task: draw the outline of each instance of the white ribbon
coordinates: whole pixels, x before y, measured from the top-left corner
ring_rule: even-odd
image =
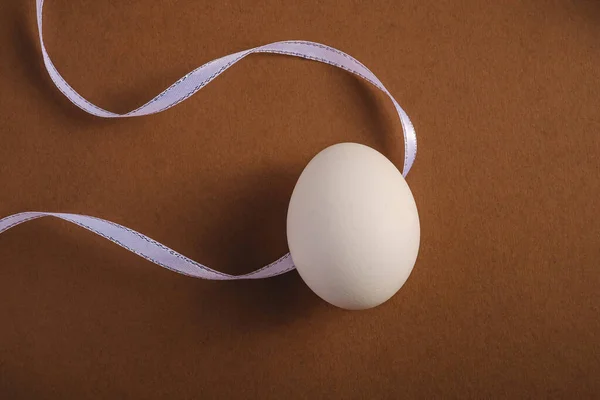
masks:
[[[44,63],[49,74],[56,87],[74,104],[88,113],[105,118],[117,118],[134,117],[153,114],[170,108],[190,97],[240,60],[253,53],[272,53],[298,57],[325,63],[345,70],[358,76],[375,86],[390,98],[398,114],[403,131],[405,148],[403,171],[404,177],[408,173],[415,159],[417,148],[416,132],[408,116],[389,92],[372,72],[355,58],[341,51],[319,43],[304,41],[285,41],[272,43],[236,53],[211,61],[187,74],[144,105],[125,114],[116,114],[96,106],[77,93],[61,76],[50,59],[44,44],[42,27],[44,0],[36,0],[36,6],[39,37]],[[238,276],[229,275],[213,270],[186,257],[144,235],[123,226],[104,220],[89,216],[72,214],[37,212],[26,212],[0,219],[0,233],[24,222],[46,216],[52,216],[75,224],[89,230],[156,264],[179,273],[200,278],[216,280],[257,279],[279,275],[295,268],[289,254],[272,263],[254,272]]]

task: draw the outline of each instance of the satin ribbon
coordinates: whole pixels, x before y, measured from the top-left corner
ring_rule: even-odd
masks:
[[[40,42],[44,64],[54,84],[73,104],[90,114],[105,118],[120,118],[135,117],[153,114],[169,109],[190,97],[243,58],[255,53],[272,53],[298,57],[328,64],[345,70],[367,81],[387,95],[395,107],[402,127],[404,138],[404,155],[403,176],[407,175],[415,159],[417,148],[416,132],[408,116],[381,82],[367,67],[351,56],[341,51],[319,43],[304,41],[281,41],[234,53],[209,62],[185,75],[161,93],[140,107],[124,114],[117,114],[103,109],[91,103],[74,90],[61,76],[52,62],[44,45],[42,24],[44,0],[36,0],[37,22]],[[50,216],[70,222],[88,230],[160,266],[185,275],[212,280],[257,279],[280,275],[295,268],[289,254],[262,268],[247,274],[237,276],[221,273],[192,260],[140,233],[118,224],[91,216],[73,214],[40,212],[25,212],[0,219],[0,233],[24,222],[43,217]]]

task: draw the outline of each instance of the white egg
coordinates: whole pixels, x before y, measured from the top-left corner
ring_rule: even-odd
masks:
[[[287,218],[287,237],[291,256],[301,277],[316,294],[331,304],[345,309],[358,310],[377,306],[391,298],[403,285],[409,276],[416,261],[420,240],[420,227],[417,209],[413,196],[401,173],[385,156],[370,147],[353,143],[342,143],[327,148],[316,155],[305,168],[298,180],[291,197]]]

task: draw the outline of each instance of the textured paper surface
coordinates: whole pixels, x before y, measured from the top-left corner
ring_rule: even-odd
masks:
[[[375,1],[369,8],[358,2],[187,2],[48,1],[45,38],[56,66],[76,89],[102,107],[123,112],[135,108],[191,69],[218,56],[276,40],[299,39],[319,41],[347,51],[373,70],[411,116],[420,138],[419,155],[408,179],[420,210],[423,243],[414,272],[400,293],[382,307],[363,313],[344,312],[322,302],[292,273],[263,282],[206,282],[172,274],[78,228],[55,220],[41,220],[15,228],[0,237],[0,395],[7,398],[286,398],[518,397],[591,398],[599,393],[600,358],[598,304],[600,252],[599,183],[600,6],[594,1],[479,2]],[[292,188],[305,163],[326,145],[352,140],[373,146],[402,166],[402,140],[392,105],[367,84],[328,66],[280,56],[257,56],[238,66],[178,107],[153,117],[105,122],[75,109],[53,86],[43,68],[36,38],[34,1],[4,0],[0,4],[0,216],[31,209],[99,215],[144,233],[223,272],[238,274],[252,271],[285,253],[285,212]]]

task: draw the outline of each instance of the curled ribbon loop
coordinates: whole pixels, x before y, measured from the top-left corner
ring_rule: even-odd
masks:
[[[351,56],[341,51],[322,44],[306,41],[281,41],[234,53],[209,62],[190,72],[141,107],[124,114],[117,114],[103,109],[91,103],[74,90],[63,78],[52,63],[44,44],[42,24],[44,0],[36,0],[37,21],[41,48],[44,64],[54,84],[73,104],[90,114],[105,118],[120,118],[135,117],[153,114],[169,109],[190,97],[235,64],[247,56],[256,53],[272,53],[298,57],[328,64],[345,70],[367,81],[387,95],[395,107],[402,127],[404,139],[404,162],[402,174],[406,176],[415,160],[417,148],[417,142],[415,130],[408,116],[381,82],[367,67]],[[139,233],[123,226],[104,220],[89,216],[72,214],[37,212],[26,212],[0,219],[0,233],[24,222],[46,216],[52,216],[75,224],[97,234],[150,261],[165,268],[187,275],[211,280],[256,279],[265,278],[282,274],[294,268],[289,254],[260,269],[245,275],[235,276],[226,274],[210,269]]]

